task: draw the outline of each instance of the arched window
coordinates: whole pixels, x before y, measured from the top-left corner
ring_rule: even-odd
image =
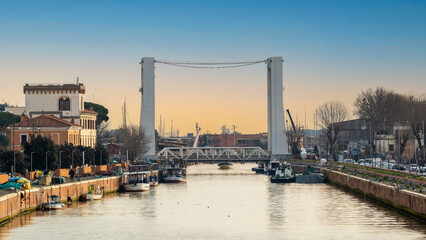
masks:
[[[62,111],[69,111],[70,109],[70,102],[69,98],[60,98],[59,101],[59,110]]]

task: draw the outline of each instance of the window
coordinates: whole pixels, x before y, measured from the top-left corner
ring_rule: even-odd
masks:
[[[70,102],[69,98],[60,98],[59,101],[59,110],[65,111],[69,111],[70,109]]]
[[[21,134],[21,144],[25,143],[25,141],[26,143],[28,139],[28,135],[26,134]]]
[[[391,144],[389,146],[389,151],[394,151],[394,146],[395,145]]]

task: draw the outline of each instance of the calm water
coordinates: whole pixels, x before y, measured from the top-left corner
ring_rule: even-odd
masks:
[[[233,170],[218,170],[216,165],[204,165],[189,167],[186,184],[161,184],[147,193],[120,193],[107,196],[102,201],[75,204],[64,210],[53,212],[36,212],[17,218],[0,228],[0,239],[7,239],[217,239],[399,239],[426,239],[426,225],[381,207],[329,185],[271,184],[267,176],[252,174],[251,169],[254,165],[248,164],[243,165],[235,164]]]

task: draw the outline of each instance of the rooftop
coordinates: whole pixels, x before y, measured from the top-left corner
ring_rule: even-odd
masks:
[[[64,126],[68,127],[75,126],[79,126],[81,125],[74,124],[65,120],[56,117],[51,115],[47,115],[43,114],[43,115],[33,118],[26,118],[21,121],[7,126],[12,128],[21,127],[64,127]]]

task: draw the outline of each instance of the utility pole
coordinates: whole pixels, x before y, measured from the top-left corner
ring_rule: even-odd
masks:
[[[31,157],[31,173],[30,176],[31,174],[30,178],[32,181],[33,173],[32,175],[33,167],[33,156],[34,150],[33,153],[32,151],[30,155]]]
[[[62,167],[61,162],[61,153],[64,151],[60,151],[59,154],[59,169],[62,169],[61,165]]]
[[[422,129],[423,137],[423,164],[424,164],[426,159],[425,152],[425,122],[423,119],[422,123],[423,127],[422,126],[423,131]]]
[[[233,127],[233,132],[234,138],[233,145],[235,149],[236,146],[236,133],[235,129],[236,131],[236,126],[235,125],[231,126]]]
[[[46,154],[46,170],[48,170],[48,153],[51,151],[47,151]]]
[[[400,134],[400,124],[398,121],[398,155],[399,161],[398,165],[402,164],[401,163],[401,151],[400,147],[401,149]]]
[[[85,154],[86,150],[85,149],[82,153],[82,165],[84,169],[85,161]]]

